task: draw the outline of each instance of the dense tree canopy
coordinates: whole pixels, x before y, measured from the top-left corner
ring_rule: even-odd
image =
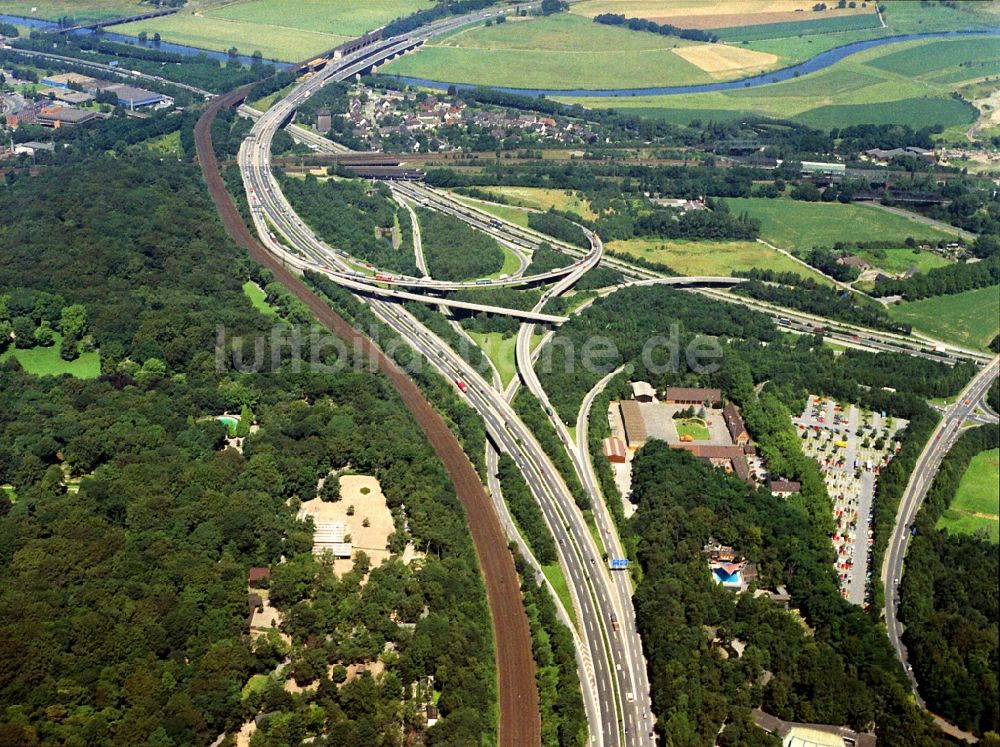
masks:
[[[0,673],[0,743],[204,745],[265,710],[254,745],[277,745],[327,733],[336,745],[394,745],[405,730],[422,729],[413,692],[437,693],[442,720],[426,734],[428,744],[469,745],[495,734],[495,676],[489,618],[475,555],[462,512],[444,470],[385,378],[361,371],[326,372],[309,367],[314,342],[297,351],[279,341],[306,312],[264,274],[246,264],[221,230],[196,171],[187,164],[102,157],[18,179],[0,191],[0,236],[5,268],[0,284],[5,313],[93,336],[101,352],[103,376],[92,381],[26,375],[13,360],[0,366],[0,484],[9,484],[17,500],[0,511],[0,599],[6,612],[0,624],[6,662]],[[347,465],[379,478],[396,525],[389,547],[397,554],[409,540],[427,557],[408,568],[395,559],[368,574],[365,558],[339,580],[311,552],[311,526],[295,519],[299,501],[313,497],[320,478]],[[247,634],[247,570],[255,564],[273,567],[272,601],[284,614],[291,647],[269,634],[252,644]],[[235,369],[230,354],[238,337],[265,337],[265,370]],[[260,430],[243,429],[243,452],[223,448],[226,429],[210,416],[228,410],[256,420]],[[280,314],[276,327],[252,307],[240,287],[252,273]],[[342,665],[379,658],[385,673],[342,684]],[[301,684],[320,681],[316,691],[293,695],[280,686],[289,673]],[[269,675],[265,687],[241,698],[241,690],[253,674]],[[317,333],[316,351],[335,349]],[[277,666],[286,654],[292,661],[287,672]],[[218,357],[211,348],[224,328]]]

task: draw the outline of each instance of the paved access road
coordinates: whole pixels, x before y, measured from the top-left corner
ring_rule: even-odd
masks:
[[[960,434],[962,424],[977,407],[981,407],[991,385],[1000,370],[1000,358],[994,358],[967,386],[954,404],[948,408],[920,456],[900,503],[895,526],[884,560],[882,571],[882,581],[885,588],[886,620],[888,635],[898,657],[903,664],[918,703],[923,707],[924,703],[917,690],[917,682],[907,659],[907,652],[902,640],[903,627],[897,616],[899,600],[899,580],[902,576],[906,552],[911,535],[910,528],[946,453]],[[971,737],[935,716],[936,723],[944,729],[963,738]]]

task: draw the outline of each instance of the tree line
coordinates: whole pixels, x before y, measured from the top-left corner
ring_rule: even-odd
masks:
[[[633,31],[641,31],[668,36],[674,36],[684,39],[714,43],[719,40],[717,36],[709,32],[699,29],[686,28],[675,26],[671,24],[662,24],[643,18],[626,18],[623,14],[604,13],[594,16],[593,21],[602,24],[616,26],[624,26]]]
[[[872,291],[872,295],[879,296],[898,295],[910,300],[916,300],[933,296],[957,294],[974,289],[997,285],[1000,281],[1000,254],[996,254],[987,259],[972,263],[960,263],[934,268],[907,278],[887,280],[876,284]]]

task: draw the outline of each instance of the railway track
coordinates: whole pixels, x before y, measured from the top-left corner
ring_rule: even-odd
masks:
[[[212,101],[195,126],[195,140],[198,158],[210,194],[227,233],[258,263],[268,268],[277,280],[305,304],[321,324],[371,361],[389,380],[427,437],[455,486],[456,494],[465,511],[486,588],[494,635],[500,709],[499,744],[505,747],[522,747],[541,744],[541,728],[530,633],[520,593],[520,584],[500,521],[476,471],[455,436],[411,379],[368,338],[355,329],[260,244],[247,227],[225,186],[212,145],[211,124],[223,108],[236,106],[246,97],[250,85],[219,97]]]

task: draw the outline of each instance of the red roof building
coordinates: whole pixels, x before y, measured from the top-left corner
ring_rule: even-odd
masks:
[[[627,451],[623,442],[619,439],[614,437],[604,439],[603,444],[604,452],[605,456],[610,462],[615,463],[624,464],[627,460]]]

